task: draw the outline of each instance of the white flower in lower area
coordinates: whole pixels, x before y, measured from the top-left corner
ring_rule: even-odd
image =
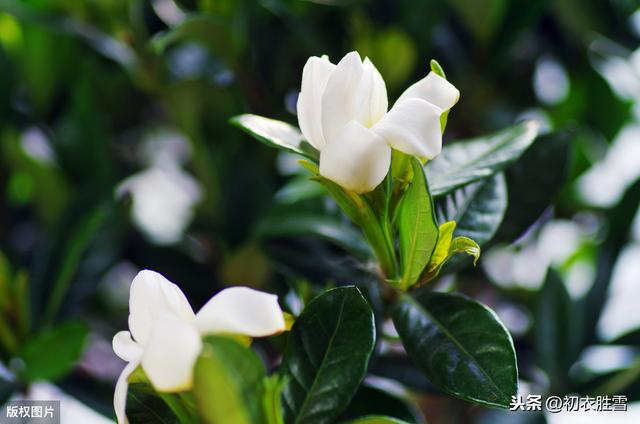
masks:
[[[202,335],[223,333],[260,337],[275,334],[285,330],[285,321],[276,296],[245,287],[233,287],[222,290],[205,304],[198,313],[194,313],[187,299],[179,288],[157,272],[144,270],[135,277],[131,285],[129,304],[129,331],[121,331],[113,337],[113,350],[119,357],[128,362],[117,382],[114,397],[114,406],[119,424],[127,422],[125,408],[128,386],[128,378],[137,367],[141,366],[154,388],[161,392],[176,392],[190,389],[193,381],[193,368],[202,348]]]
[[[357,52],[350,52],[336,66],[325,57],[310,57],[303,70],[301,91],[298,99],[297,110],[299,125],[304,136],[320,153],[320,174],[350,190],[362,193],[373,190],[386,177],[391,159],[391,148],[423,158],[432,159],[440,153],[442,144],[440,116],[458,101],[459,91],[445,79],[432,72],[406,90],[389,111],[385,84],[380,74],[367,57],[363,62]]]

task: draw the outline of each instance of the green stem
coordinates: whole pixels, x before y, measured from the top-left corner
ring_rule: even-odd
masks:
[[[359,218],[358,222],[367,240],[371,246],[378,260],[384,278],[389,279],[397,278],[397,261],[395,251],[392,240],[388,218],[384,217],[381,224],[369,203],[362,197],[355,195],[351,195],[352,202],[357,205],[359,212]]]

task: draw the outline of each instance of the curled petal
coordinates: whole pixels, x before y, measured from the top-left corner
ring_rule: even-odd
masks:
[[[391,158],[391,151],[384,139],[374,132],[366,128],[356,121],[350,121],[336,137],[335,141],[329,144],[320,153],[320,174],[347,189],[360,193],[369,192],[382,182],[389,169]]]
[[[382,116],[387,112],[388,102],[386,88],[383,78],[370,60],[366,57],[363,63],[363,71],[361,79],[356,92],[355,106],[356,114],[355,119],[365,127],[369,128],[379,121]]]
[[[325,90],[329,77],[336,66],[329,61],[326,57],[310,57],[304,66],[303,71],[301,89],[297,103],[297,112],[300,129],[305,137],[315,148],[319,150],[323,148],[325,144],[325,140],[322,132],[321,117],[322,96]]]
[[[408,154],[431,159],[440,153],[442,145],[442,139],[440,123],[440,117],[442,110],[430,103],[421,99],[412,98],[395,104],[389,112],[371,129],[386,141],[393,148]]]
[[[322,97],[322,111],[321,115],[322,125],[322,129],[325,139],[327,145],[333,143],[344,126],[350,121],[356,119],[358,102],[358,94],[360,83],[363,73],[363,65],[360,57],[357,52],[351,52],[343,57],[329,77],[326,88]]]
[[[172,314],[163,313],[158,316],[142,356],[141,365],[147,376],[155,389],[162,392],[175,392],[191,389],[193,381],[193,368],[202,348],[202,343],[200,335],[194,325],[185,322]]]
[[[132,340],[130,331],[119,331],[114,337],[112,341],[112,345],[113,349],[117,356],[126,361],[131,362],[139,360],[142,354],[142,349],[139,344]]]
[[[170,313],[187,322],[193,322],[195,316],[187,299],[179,287],[172,283],[159,273],[148,270],[143,270],[138,273],[131,284],[129,306],[130,306],[129,325],[132,334],[136,341],[144,347],[147,343],[159,313]]]
[[[223,290],[208,301],[196,315],[196,325],[201,334],[216,334],[225,333],[240,334],[255,337],[268,336],[285,330],[285,323],[282,311],[277,300],[277,296],[259,291],[246,287],[232,287]]]
[[[139,362],[129,362],[124,368],[117,380],[114,393],[114,408],[118,424],[128,424],[128,420],[126,416],[126,404],[128,389],[128,378],[135,370],[139,364]]]
[[[406,90],[395,103],[396,106],[408,99],[415,98],[424,100],[436,106],[444,111],[448,110],[456,104],[460,95],[459,91],[447,80],[432,72],[430,72],[426,77],[415,83]]]

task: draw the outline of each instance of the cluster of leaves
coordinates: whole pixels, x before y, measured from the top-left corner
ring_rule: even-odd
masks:
[[[0,0],[0,246],[11,264],[10,277],[3,279],[3,317],[16,341],[14,350],[3,348],[2,365],[25,373],[23,348],[42,334],[51,334],[70,317],[81,317],[96,339],[109,337],[126,324],[126,304],[116,302],[118,289],[99,287],[107,271],[129,264],[155,269],[180,282],[193,303],[204,301],[225,282],[255,284],[278,294],[295,314],[325,285],[356,283],[376,314],[377,341],[364,382],[344,412],[366,411],[361,405],[387,405],[375,412],[420,422],[386,393],[371,387],[369,378],[382,376],[404,383],[433,416],[432,422],[470,422],[498,418],[495,411],[471,409],[451,398],[431,409],[429,403],[441,393],[393,348],[394,338],[383,330],[384,309],[377,283],[371,285],[368,265],[375,258],[365,238],[324,199],[322,187],[301,174],[285,181],[277,171],[274,151],[241,140],[242,135],[227,126],[227,118],[247,110],[291,121],[291,94],[299,89],[300,70],[308,56],[325,53],[334,59],[354,49],[371,58],[384,76],[391,97],[424,74],[423,52],[440,59],[463,96],[449,122],[448,134],[458,139],[511,125],[524,109],[540,112],[553,130],[572,124],[575,129],[541,136],[513,166],[442,195],[437,168],[457,144],[448,142],[444,154],[425,168],[438,222],[456,221],[455,236],[470,236],[486,252],[491,245],[515,240],[537,219],[593,214],[602,224],[592,251],[596,277],[594,285],[582,300],[570,297],[561,276],[551,273],[540,291],[490,285],[481,268],[463,268],[463,256],[452,257],[439,273],[445,276],[462,269],[459,289],[486,303],[523,311],[530,321],[527,330],[513,333],[521,378],[536,383],[541,393],[625,393],[631,401],[640,400],[636,366],[588,376],[574,371],[585,347],[603,344],[595,329],[606,300],[614,267],[629,239],[629,231],[638,203],[638,184],[631,186],[622,200],[608,208],[586,206],[574,192],[575,181],[607,151],[609,142],[632,115],[632,102],[617,98],[593,65],[591,45],[597,32],[631,48],[638,44],[627,18],[638,6],[632,1],[600,2],[523,2],[508,0],[405,1],[262,1],[210,0],[91,2],[24,0]],[[142,167],[135,154],[139,140],[160,124],[172,126],[186,136],[194,158],[187,166],[207,193],[184,242],[162,248],[144,239],[113,199],[114,187]],[[106,415],[112,416],[112,381],[89,368],[64,376],[72,365],[56,376],[43,374]],[[549,58],[564,67],[570,88],[565,98],[552,105],[538,98],[532,84],[538,65]],[[21,135],[34,127],[46,136],[54,160],[41,160],[21,146]],[[275,340],[254,346],[270,364],[281,345]],[[1,385],[7,395],[32,381],[26,377]],[[610,342],[617,346],[638,346],[637,332]],[[170,20],[159,5],[176,4],[183,18]],[[25,299],[22,286],[28,293],[28,326],[17,319]],[[58,358],[47,349],[35,349],[43,362]],[[75,344],[76,337],[59,336],[53,345]],[[508,422],[519,422],[519,415],[509,415]]]
[[[537,137],[537,126],[530,122],[524,122],[493,135],[446,146],[441,156],[424,166],[415,158],[394,152],[391,168],[385,180],[373,192],[362,195],[348,191],[318,174],[317,164],[302,160],[301,165],[312,174],[311,181],[322,184],[349,219],[360,227],[380,267],[380,279],[391,286],[391,293],[383,294],[384,314],[390,316],[408,354],[434,385],[455,396],[478,403],[506,408],[517,391],[517,364],[511,336],[497,317],[488,307],[462,295],[421,290],[403,293],[438,276],[447,260],[459,252],[471,254],[477,261],[481,248],[469,235],[485,243],[494,235],[504,216],[504,208],[488,196],[494,194],[506,196],[502,171],[518,159]],[[286,124],[255,115],[241,115],[231,121],[268,145],[311,158],[317,157],[296,129]],[[368,355],[360,363],[353,357],[348,366],[367,369]],[[316,330],[309,328],[308,337],[315,337]],[[436,208],[443,219],[438,226]],[[301,380],[299,390],[305,390],[306,383]],[[332,403],[322,409],[331,410]],[[394,228],[398,234],[396,242]]]
[[[41,380],[57,380],[69,372],[81,356],[88,334],[88,328],[80,320],[67,320],[51,326],[40,323],[32,323],[33,317],[31,313],[29,280],[26,272],[22,270],[13,270],[4,256],[0,255],[0,358],[3,363],[9,364],[15,378],[0,377],[0,403],[6,402],[16,390],[21,390],[30,383]]]

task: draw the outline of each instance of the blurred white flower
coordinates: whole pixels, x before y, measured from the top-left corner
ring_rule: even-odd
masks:
[[[584,174],[577,180],[577,187],[578,193],[583,200],[591,205],[603,207],[610,207],[617,203],[622,197],[627,188],[640,177],[640,124],[634,123],[625,125],[617,135],[603,160],[596,163]]]
[[[561,272],[566,287],[572,298],[577,299],[585,295],[593,283],[595,276],[595,269],[591,260],[587,258],[575,258],[576,253],[587,243],[591,242],[591,236],[589,231],[575,221],[562,219],[558,219],[547,222],[543,225],[535,237],[532,235],[517,246],[495,246],[484,254],[483,268],[490,280],[501,287],[510,288],[516,287],[531,290],[538,290],[544,282],[548,270],[551,265]]]
[[[568,96],[570,88],[569,78],[565,69],[561,63],[551,57],[546,57],[539,60],[536,66],[533,78],[534,91],[539,99],[543,102],[551,105],[563,102]]]
[[[140,365],[154,388],[161,392],[176,392],[190,389],[193,381],[193,369],[202,347],[201,336],[221,333],[246,335],[252,337],[268,336],[285,330],[285,321],[276,296],[245,287],[232,287],[223,290],[213,297],[195,314],[182,291],[159,273],[143,269],[134,279],[131,285],[129,304],[129,331],[121,331],[113,337],[113,350],[119,357],[128,362],[117,381],[114,397],[114,406],[119,423],[127,423],[125,409],[128,386],[128,377]]]
[[[132,198],[132,211],[134,222],[151,240],[158,244],[170,244],[178,242],[182,237],[183,232],[193,218],[195,205],[201,200],[201,188],[195,179],[175,166],[155,166],[127,178],[116,189],[117,196],[129,193]]]
[[[300,128],[307,140],[320,151],[320,174],[350,190],[363,193],[373,190],[386,177],[391,159],[391,148],[423,158],[432,159],[440,153],[442,142],[440,116],[458,101],[459,91],[445,79],[432,72],[406,90],[389,111],[385,84],[379,72],[367,57],[363,62],[357,52],[350,52],[336,66],[325,57],[310,57],[303,70],[301,91],[297,102],[297,111]]]
[[[638,285],[638,272],[640,261],[640,243],[631,243],[624,248],[616,261],[608,290],[608,296],[598,324],[598,332],[603,340],[608,341],[616,338],[628,332],[640,327],[640,311],[637,306],[637,300],[640,295],[640,285]]]

